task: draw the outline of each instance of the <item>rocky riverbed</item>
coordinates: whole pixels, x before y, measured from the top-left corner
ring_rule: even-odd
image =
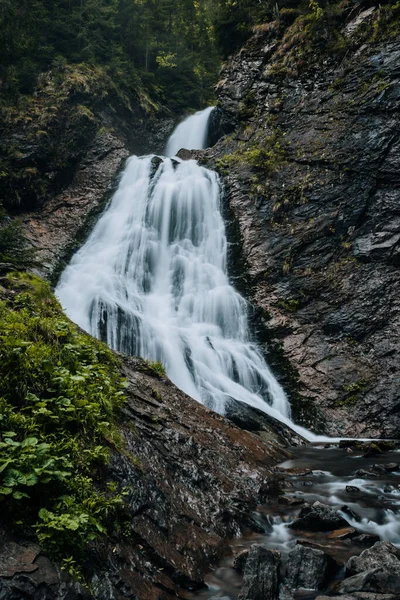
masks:
[[[207,581],[209,588],[187,598],[258,600],[322,599],[329,596],[344,600],[394,600],[400,598],[400,479],[399,450],[383,443],[377,444],[343,441],[339,446],[320,447],[308,446],[293,448],[293,456],[277,468],[283,479],[279,501],[272,507],[258,506],[257,519],[262,532],[232,542],[230,554],[220,566],[209,574]]]

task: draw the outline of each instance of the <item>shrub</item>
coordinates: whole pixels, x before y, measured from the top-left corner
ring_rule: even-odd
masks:
[[[3,512],[15,523],[32,528],[44,548],[57,558],[80,557],[88,542],[106,531],[112,517],[123,501],[121,491],[100,487],[99,468],[108,462],[110,454],[109,446],[121,441],[116,426],[119,410],[124,400],[124,381],[120,375],[117,359],[106,346],[82,332],[66,318],[47,283],[32,275],[12,273],[7,276],[5,285],[11,289],[0,302],[0,500]]]

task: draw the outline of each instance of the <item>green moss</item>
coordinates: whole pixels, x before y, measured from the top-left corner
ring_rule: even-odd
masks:
[[[106,532],[123,501],[121,491],[101,486],[98,470],[110,459],[110,448],[124,444],[116,425],[125,394],[118,361],[106,346],[83,333],[66,318],[47,284],[38,278],[27,274],[12,273],[3,282],[9,290],[0,301],[0,471],[1,475],[0,500],[3,513],[8,521],[34,531],[42,547],[58,559],[80,560],[88,543]]]
[[[161,362],[147,361],[146,362],[147,364],[151,370],[155,372],[158,376],[165,377],[166,375],[166,371],[165,367]]]
[[[224,175],[232,168],[249,166],[258,174],[253,184],[257,185],[259,178],[268,176],[280,166],[284,160],[285,156],[285,152],[282,135],[277,128],[271,135],[259,138],[252,141],[251,145],[247,146],[239,146],[235,152],[226,155],[216,161],[217,170]]]
[[[285,310],[289,312],[294,313],[299,309],[299,300],[292,298],[291,298],[283,300],[279,300],[278,305]]]
[[[359,399],[362,392],[365,391],[368,386],[368,384],[365,380],[361,379],[353,383],[345,386],[343,386],[343,391],[340,398],[335,402],[336,406],[341,407],[345,407],[349,408],[354,407],[357,403]]]

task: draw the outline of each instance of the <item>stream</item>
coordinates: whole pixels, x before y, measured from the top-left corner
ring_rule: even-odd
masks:
[[[391,542],[400,548],[400,450],[398,449],[367,457],[362,450],[342,448],[335,446],[310,445],[290,449],[294,457],[277,467],[284,476],[287,487],[277,503],[258,507],[256,518],[263,532],[250,534],[244,538],[231,540],[226,558],[216,569],[208,574],[206,581],[208,587],[203,591],[187,595],[188,600],[227,596],[233,600],[237,599],[244,579],[232,566],[235,555],[256,543],[281,552],[283,569],[287,555],[298,543],[323,550],[341,566],[352,556],[359,554],[379,540]],[[288,527],[297,517],[304,503],[312,504],[317,501],[335,508],[348,523],[348,528],[325,532],[301,531]],[[322,592],[302,590],[293,597],[305,600],[313,600]],[[335,584],[343,578],[343,567],[327,586],[326,593],[331,592]]]

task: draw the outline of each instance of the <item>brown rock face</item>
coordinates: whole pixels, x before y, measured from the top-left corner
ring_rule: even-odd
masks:
[[[242,284],[248,296],[259,310],[259,329],[264,330],[265,354],[291,397],[295,419],[330,435],[399,437],[400,384],[397,372],[400,335],[400,212],[399,75],[400,45],[398,38],[372,46],[363,44],[343,62],[332,54],[321,66],[315,61],[307,71],[287,75],[277,67],[287,51],[283,41],[269,31],[260,31],[224,68],[218,89],[219,101],[213,120],[215,127],[235,133],[222,139],[200,159],[221,172],[225,188],[225,210],[236,264],[242,259]]]
[[[167,600],[183,596],[185,587],[198,588],[202,586],[204,574],[227,551],[227,539],[259,528],[252,515],[258,503],[265,503],[277,493],[276,476],[273,466],[291,454],[273,442],[265,443],[251,433],[239,429],[229,421],[207,409],[181,392],[167,379],[157,374],[143,361],[131,358],[124,361],[124,373],[129,383],[127,403],[124,408],[122,433],[126,441],[125,453],[114,452],[111,464],[103,478],[121,483],[130,490],[127,500],[130,526],[122,536],[120,531],[96,543],[88,552],[87,567],[96,598],[144,600]],[[0,589],[6,598],[17,598],[21,590],[27,600],[55,600],[63,592],[68,600],[83,600],[86,596],[84,590],[75,584],[46,558],[38,554],[39,548],[15,542],[3,535],[0,556]]]

